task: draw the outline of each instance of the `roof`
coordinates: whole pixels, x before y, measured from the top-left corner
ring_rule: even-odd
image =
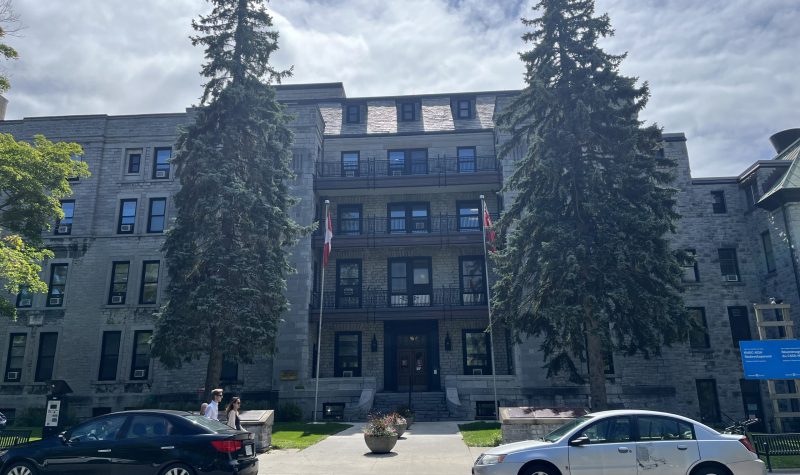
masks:
[[[800,139],[799,139],[776,156],[773,160],[784,160],[792,162],[788,169],[781,179],[776,182],[759,200],[757,204],[758,206],[768,210],[773,210],[786,201],[791,201],[800,199],[800,162],[797,157],[800,157]]]

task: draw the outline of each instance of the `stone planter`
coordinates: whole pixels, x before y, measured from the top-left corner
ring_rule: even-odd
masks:
[[[410,428],[415,419],[413,414],[408,416],[404,416],[404,419],[405,417],[407,423],[406,425],[406,429]]]
[[[389,436],[372,436],[365,433],[365,441],[371,452],[380,454],[389,453],[396,444],[398,437],[397,435]]]
[[[406,429],[407,429],[408,424],[407,422],[405,423],[397,423],[392,425],[395,429],[398,438],[402,436]]]

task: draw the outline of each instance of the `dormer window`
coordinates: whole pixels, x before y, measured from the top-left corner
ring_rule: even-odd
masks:
[[[474,97],[456,97],[451,100],[452,111],[455,119],[471,119],[475,117],[474,108],[475,110],[475,102]]]
[[[411,121],[415,121],[419,120],[419,115],[420,103],[416,101],[407,101],[398,103],[399,117],[400,121],[406,122]]]
[[[347,124],[357,124],[361,123],[361,105],[346,105],[345,112],[345,120]]]

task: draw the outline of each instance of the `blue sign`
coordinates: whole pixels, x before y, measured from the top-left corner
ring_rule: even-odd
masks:
[[[739,341],[745,379],[800,379],[800,340],[763,340],[759,341]]]

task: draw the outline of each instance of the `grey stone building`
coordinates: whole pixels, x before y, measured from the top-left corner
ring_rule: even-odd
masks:
[[[587,406],[588,389],[558,378],[547,380],[536,340],[515,344],[506,331],[496,327],[489,342],[480,195],[494,218],[513,197],[500,193],[515,158],[500,162],[495,150],[507,137],[495,130],[493,119],[515,91],[362,98],[347,98],[342,83],[279,86],[279,97],[294,116],[293,193],[299,199],[292,216],[303,225],[322,218],[327,199],[333,225],[333,250],[322,280],[322,232],[306,237],[291,251],[296,273],[287,281],[291,307],[280,327],[277,355],[251,365],[225,364],[222,386],[248,400],[299,404],[309,419],[314,409],[326,417],[360,418],[373,409],[391,409],[410,400],[421,418],[459,418],[492,416],[495,387],[501,405]],[[191,121],[191,111],[173,114],[47,117],[0,122],[0,131],[25,141],[40,133],[51,139],[81,143],[92,177],[73,182],[74,195],[63,202],[65,218],[44,234],[57,257],[46,263],[43,278],[51,285],[48,295],[17,295],[18,321],[0,321],[0,411],[8,414],[43,405],[48,380],[64,380],[71,386],[70,410],[79,417],[143,405],[198,402],[204,378],[205,361],[168,371],[150,357],[148,341],[153,329],[152,313],[164,299],[165,264],[159,249],[174,212],[172,197],[179,186],[169,161],[179,126]],[[752,305],[776,297],[798,308],[798,263],[792,247],[798,236],[800,171],[795,169],[800,134],[779,136],[779,153],[771,160],[757,161],[738,177],[692,179],[683,134],[665,134],[664,153],[678,161],[679,210],[683,217],[672,242],[696,255],[696,264],[686,268],[686,303],[707,330],[649,360],[612,355],[607,377],[610,401],[617,406],[667,410],[714,422],[748,413],[769,417],[762,386],[743,380],[737,342],[755,335]],[[319,403],[314,407],[316,359],[319,350]],[[320,310],[323,318],[321,346],[316,348]]]

